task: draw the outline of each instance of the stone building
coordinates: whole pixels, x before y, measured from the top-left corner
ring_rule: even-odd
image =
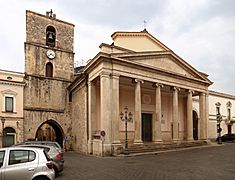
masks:
[[[0,70],[0,120],[1,120],[0,124],[1,128],[0,132],[1,136],[0,137],[1,147],[4,146],[9,146],[18,142],[24,141],[23,140],[23,98],[24,80],[23,82],[24,74],[22,73],[17,72],[2,70]]]
[[[23,140],[48,140],[57,141],[67,149],[72,149],[80,152],[98,155],[104,154],[108,155],[120,153],[124,146],[127,135],[129,145],[139,145],[147,143],[156,144],[205,141],[216,137],[216,120],[215,103],[220,102],[223,113],[224,121],[229,131],[234,132],[232,126],[234,117],[233,112],[234,97],[207,90],[212,83],[206,74],[198,71],[161,42],[150,34],[146,29],[140,32],[116,32],[112,35],[113,43],[109,45],[104,43],[100,44],[100,52],[83,67],[74,68],[74,54],[73,50],[74,36],[74,25],[56,18],[51,10],[45,16],[31,11],[26,11],[26,28],[24,94],[23,116],[19,123],[20,133],[24,135]],[[126,106],[133,117],[126,127],[120,116],[125,110]],[[226,114],[231,114],[231,119],[225,120]],[[105,132],[105,136],[101,138],[101,132]],[[24,118],[24,127],[23,125],[22,118]]]
[[[51,140],[59,142],[59,144],[63,145],[64,136],[71,137],[71,121],[69,112],[69,108],[67,88],[69,84],[73,81],[74,75],[74,54],[73,50],[74,40],[74,26],[73,24],[56,19],[56,15],[51,11],[44,15],[39,14],[31,11],[26,11],[26,31],[25,54],[25,78],[24,78],[26,85],[24,91],[24,139],[27,140],[31,139],[42,140]]]
[[[228,134],[235,133],[235,129],[234,125],[235,121],[235,96],[219,92],[211,91],[209,91],[209,112],[208,131],[208,139],[214,140],[218,135],[217,132],[218,123],[216,118],[216,114],[219,112],[220,113],[222,117],[221,126],[222,130],[221,134]]]
[[[124,122],[120,118],[120,113],[127,106],[129,111],[133,114],[133,122],[128,123],[127,131],[129,144],[157,143],[189,141],[198,140],[206,140],[208,136],[207,131],[208,113],[208,88],[212,83],[206,74],[198,71],[181,58],[170,49],[145,30],[140,32],[116,32],[112,35],[113,43],[110,45],[102,43],[100,46],[100,52],[91,60],[87,64],[84,68],[84,72],[68,87],[71,94],[72,106],[72,113],[73,133],[76,140],[74,143],[75,149],[85,152],[87,147],[89,153],[99,155],[103,152],[108,155],[118,153],[123,146],[126,134]],[[193,97],[198,97],[198,103],[199,111],[194,111],[195,115],[193,115]],[[105,137],[103,141],[100,139],[100,131],[105,131]]]

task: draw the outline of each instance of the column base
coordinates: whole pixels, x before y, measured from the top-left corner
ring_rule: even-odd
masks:
[[[177,138],[176,138],[171,141],[175,142],[179,142],[181,140]]]
[[[136,145],[140,144],[143,144],[143,141],[141,140],[135,140],[133,144],[138,144]]]
[[[187,138],[187,141],[194,141],[194,139],[192,138]]]
[[[158,144],[160,144],[164,142],[160,139],[158,140],[153,141],[153,143]]]
[[[123,147],[121,143],[119,142],[121,141],[116,141],[112,143],[112,155],[116,155],[121,154],[121,153],[123,149]]]

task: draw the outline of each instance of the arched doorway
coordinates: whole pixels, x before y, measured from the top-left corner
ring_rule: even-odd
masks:
[[[15,144],[16,135],[16,131],[11,127],[6,127],[5,129],[4,127],[3,134],[4,135],[3,142],[3,147],[8,147],[14,144]]]
[[[55,141],[59,143],[62,148],[63,146],[63,140],[64,134],[63,130],[59,124],[56,121],[52,120],[47,120],[47,121],[40,125],[38,129],[37,128],[36,136],[36,140],[41,141]]]
[[[196,111],[193,111],[193,138],[194,140],[198,140],[198,115]]]

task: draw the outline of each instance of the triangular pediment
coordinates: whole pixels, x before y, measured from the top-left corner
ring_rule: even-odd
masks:
[[[115,47],[116,46],[122,47],[136,52],[157,51],[167,51],[170,49],[167,47],[162,43],[150,34],[145,30],[144,31],[138,32],[115,32],[112,36],[114,43]]]
[[[127,54],[119,55],[119,58],[132,61],[140,65],[151,67],[169,73],[171,73],[179,75],[190,78],[201,80],[207,80],[207,78],[201,73],[195,69],[190,65],[182,59],[178,57],[178,56],[171,52],[149,52],[151,53],[146,52],[145,53],[141,53]]]

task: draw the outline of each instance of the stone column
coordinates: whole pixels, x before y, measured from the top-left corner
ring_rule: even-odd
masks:
[[[193,91],[191,90],[188,91],[187,104],[187,140],[189,141],[193,140],[193,121],[192,106],[192,95]]]
[[[106,72],[102,72],[100,75],[100,110],[101,130],[103,130],[106,132],[104,144],[105,148],[105,153],[108,154],[112,152],[106,152],[107,151],[111,151],[111,139],[112,135],[111,126],[112,105],[111,94],[112,90],[111,89],[111,84],[110,73]]]
[[[154,133],[153,142],[159,143],[157,142],[162,142],[161,124],[161,119],[162,115],[161,108],[161,89],[163,86],[163,85],[156,83],[155,82],[154,86],[156,89],[156,95],[155,99],[156,97],[155,113],[154,126]]]
[[[201,140],[205,140],[206,139],[205,135],[206,135],[205,131],[206,131],[205,127],[206,117],[205,118],[206,110],[205,97],[205,93],[200,93],[199,98],[199,102],[200,118],[199,124],[200,126],[200,138]]]
[[[119,123],[120,119],[119,114],[120,110],[119,109],[119,75],[115,74],[113,74],[112,77],[112,143],[115,144],[120,144],[119,133]]]
[[[143,82],[142,80],[136,79],[133,81],[136,83],[135,86],[135,110],[134,117],[135,131],[134,142],[135,144],[139,144],[143,143],[142,140],[142,136],[141,115],[141,85]]]
[[[179,122],[178,118],[179,120],[178,113],[178,92],[180,89],[176,87],[173,87],[173,141],[178,141],[179,139],[179,123],[178,120]]]
[[[205,115],[205,137],[207,140],[208,136],[208,130],[209,116],[209,96],[208,91],[205,95],[205,107],[206,105],[205,110],[206,108]]]
[[[93,135],[96,129],[96,87],[94,83],[89,81],[88,84],[88,129],[89,133],[88,140],[88,153],[92,154],[93,152]]]

